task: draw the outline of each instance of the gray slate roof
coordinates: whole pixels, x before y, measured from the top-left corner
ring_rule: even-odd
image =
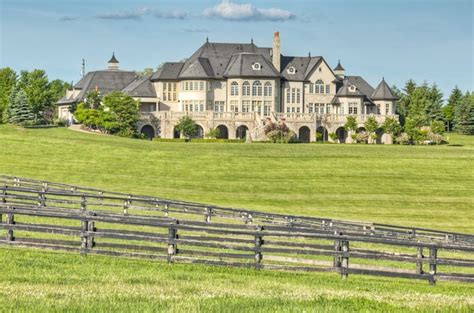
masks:
[[[174,80],[178,79],[180,73],[184,65],[184,62],[167,62],[162,65],[151,77],[152,82],[153,81],[158,80]]]
[[[271,61],[263,56],[262,54],[250,53],[239,53],[232,56],[226,69],[222,76],[227,77],[279,77],[280,74],[273,65]],[[261,66],[261,70],[254,70],[253,65],[258,62]]]
[[[369,105],[373,105],[372,99],[370,97],[374,91],[374,88],[361,77],[359,76],[346,76],[343,80],[342,88],[340,87],[335,97],[362,97],[365,104]],[[353,85],[357,88],[354,92],[350,91],[349,86]]]
[[[315,66],[319,64],[322,60],[322,56],[308,57],[282,56],[281,56],[281,76],[285,79],[291,81],[303,81],[307,80],[309,74],[311,73]],[[294,67],[296,71],[295,74],[289,74],[287,69],[291,67]]]
[[[147,97],[156,98],[156,92],[150,80],[150,76],[147,76],[143,77],[138,77],[122,90],[125,93],[133,97]]]
[[[370,98],[373,100],[397,100],[398,98],[394,95],[392,91],[383,78],[382,80],[375,90],[372,92]]]
[[[101,95],[105,95],[113,91],[121,91],[138,77],[134,71],[110,70],[101,70],[87,73],[79,82],[74,85],[74,88],[81,90],[77,97],[68,99],[64,97],[58,101],[58,104],[67,104],[82,101],[88,92],[97,88],[100,91]]]

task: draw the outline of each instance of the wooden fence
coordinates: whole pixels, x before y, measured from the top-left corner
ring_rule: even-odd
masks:
[[[8,176],[0,176],[0,243],[5,244],[70,251],[86,254],[96,254],[161,259],[170,262],[182,262],[269,269],[337,272],[345,279],[350,274],[361,274],[429,280],[431,284],[441,280],[453,280],[474,283],[474,235],[373,223],[362,223],[310,217],[277,214],[222,207],[144,196],[105,191],[89,188]]]

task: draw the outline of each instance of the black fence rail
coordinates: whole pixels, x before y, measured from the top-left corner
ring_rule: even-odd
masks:
[[[439,280],[453,280],[474,283],[474,235],[372,223],[359,223],[320,218],[266,213],[249,210],[222,207],[144,196],[113,192],[50,182],[0,175],[0,236],[2,244],[26,246],[78,252],[82,254],[98,254],[161,259],[170,262],[184,262],[271,269],[338,272],[345,279],[349,273],[424,279],[433,284]]]

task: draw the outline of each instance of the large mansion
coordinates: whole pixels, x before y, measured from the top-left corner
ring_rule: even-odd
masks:
[[[378,122],[382,123],[386,117],[395,115],[395,96],[383,78],[375,89],[361,77],[347,75],[340,62],[333,70],[322,56],[286,56],[281,54],[279,33],[275,32],[272,48],[257,47],[254,43],[213,43],[206,41],[193,55],[181,62],[165,62],[153,75],[146,77],[137,76],[135,72],[120,70],[114,55],[109,62],[107,70],[88,72],[59,102],[59,114],[61,118],[72,119],[67,107],[72,103],[82,101],[89,90],[99,90],[102,95],[118,89],[139,100],[142,117],[137,128],[150,137],[174,138],[180,135],[173,130],[181,116],[187,115],[193,118],[199,126],[198,136],[202,137],[212,128],[219,128],[221,138],[241,138],[249,136],[254,140],[264,139],[264,125],[270,120],[274,122],[285,122],[297,135],[301,141],[315,141],[317,132],[323,134],[324,140],[330,140],[328,133],[335,132],[342,143],[351,140],[343,126],[348,115],[355,116],[361,129],[368,116],[375,116]],[[379,131],[379,141],[389,143],[388,137]]]

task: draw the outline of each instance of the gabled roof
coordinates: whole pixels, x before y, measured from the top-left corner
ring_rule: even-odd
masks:
[[[210,78],[214,77],[214,73],[211,65],[208,58],[196,58],[186,69],[182,70],[180,74],[179,75],[180,78]]]
[[[125,93],[133,97],[147,97],[156,98],[156,92],[150,80],[150,79],[149,75],[144,77],[138,77],[122,90]]]
[[[392,91],[383,78],[382,80],[375,90],[372,92],[370,98],[373,100],[397,100],[398,98],[394,95]]]
[[[188,59],[185,62],[179,77],[190,77],[191,73],[196,76],[192,78],[215,78],[219,79],[224,78],[224,73],[233,55],[241,53],[248,53],[261,54],[266,60],[271,60],[270,52],[272,48],[260,48],[252,43],[248,44],[230,43],[214,43],[206,42]],[[191,67],[196,67],[197,69],[188,69]],[[200,67],[204,67],[201,71]]]
[[[184,62],[167,62],[162,65],[151,77],[152,82],[153,81],[158,80],[174,80],[178,79],[178,77],[184,65]]]
[[[119,62],[116,58],[114,54],[114,52],[111,58],[108,62],[109,63],[113,63],[118,64]]]
[[[314,68],[322,59],[320,56],[310,57],[283,56],[282,54],[281,59],[281,76],[285,79],[291,81],[306,81],[307,77],[311,72]],[[287,71],[291,67],[295,67],[295,73],[291,74]]]
[[[226,69],[223,75],[225,77],[279,77],[280,74],[273,65],[272,62],[265,58],[263,55],[254,53],[240,53],[232,56]],[[262,66],[259,70],[254,69],[253,64],[258,63]]]
[[[368,97],[370,97],[370,96],[374,90],[374,88],[366,81],[360,76],[346,76],[344,80],[348,80],[349,83],[354,85],[356,86],[358,90],[360,90],[362,94]]]
[[[350,82],[348,78],[344,79],[342,87],[339,89],[336,95],[339,97],[364,97],[365,95],[359,88],[358,86],[351,82]],[[355,91],[351,91],[350,87],[352,86],[353,84],[356,88]]]

